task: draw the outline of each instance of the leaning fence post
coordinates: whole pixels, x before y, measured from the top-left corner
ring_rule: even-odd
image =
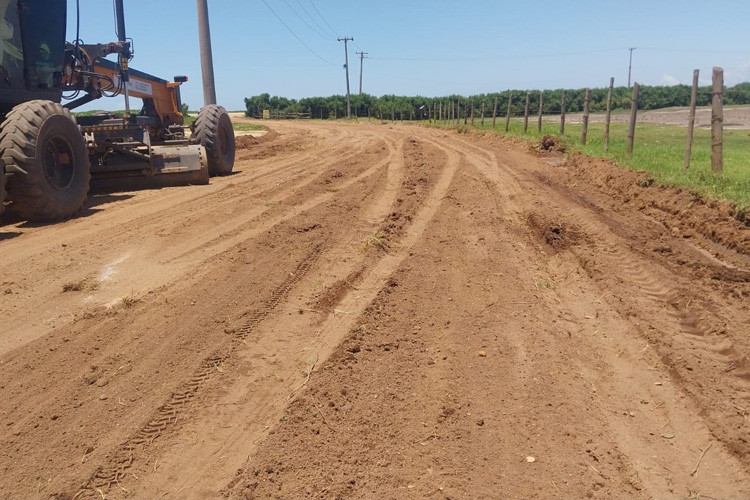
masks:
[[[712,118],[711,122],[712,136],[711,161],[712,170],[717,173],[722,173],[723,169],[723,69],[719,67],[714,67],[712,78],[713,82],[712,99]]]
[[[498,99],[496,96],[494,102],[493,115],[492,126],[493,130],[495,129],[497,112],[498,104]]]
[[[560,128],[560,136],[564,135],[565,126],[566,106],[566,93],[564,90],[562,93],[561,101],[561,105]]]
[[[604,152],[609,152],[610,124],[611,120],[611,111],[612,97],[614,81],[614,77],[611,77],[608,92],[605,125],[604,148]]]
[[[527,131],[528,127],[528,122],[530,103],[530,92],[528,91],[527,90],[525,107],[524,120],[524,125],[523,129],[524,135]]]
[[[633,92],[631,102],[631,111],[626,152],[627,156],[632,156],[633,152],[633,147],[636,124],[638,104],[639,84],[638,82],[635,82],[633,86]]]
[[[583,113],[583,119],[581,135],[581,144],[586,145],[588,126],[589,119],[590,101],[590,88],[586,88],[585,93]]]
[[[511,113],[512,101],[512,93],[509,93],[507,110],[506,114],[505,129],[506,134],[509,130],[509,126]]]
[[[692,86],[690,110],[688,123],[687,134],[686,149],[684,165],[684,169],[688,170],[690,165],[694,130],[695,119],[697,100],[697,94],[699,79],[699,69],[695,69],[693,75],[693,82]]]

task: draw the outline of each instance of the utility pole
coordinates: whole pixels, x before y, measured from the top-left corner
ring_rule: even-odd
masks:
[[[209,19],[207,0],[197,0],[200,53],[203,85],[204,105],[216,104],[216,95],[210,34]]]
[[[355,52],[360,55],[360,69],[359,90],[359,95],[362,95],[362,87],[363,65],[363,59],[369,54],[365,52]]]
[[[629,60],[628,81],[628,88],[632,87],[631,86],[631,80],[632,60],[632,54],[634,50],[638,47],[631,47],[628,49],[630,53]]]
[[[345,46],[345,63],[344,67],[346,71],[346,78],[347,100],[347,119],[351,119],[350,91],[349,77],[348,64],[348,50],[347,45],[348,41],[354,41],[353,37],[346,37],[342,38],[336,38],[339,42],[343,41]]]

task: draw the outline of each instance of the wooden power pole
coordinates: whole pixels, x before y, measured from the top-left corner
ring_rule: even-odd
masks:
[[[632,87],[631,86],[631,81],[632,61],[632,54],[634,50],[638,47],[631,47],[628,49],[630,54],[629,56],[629,60],[628,81],[628,88]]]
[[[357,52],[355,53],[360,55],[360,67],[359,88],[359,95],[362,95],[362,91],[363,69],[363,59],[367,57],[368,53],[364,52]]]
[[[347,45],[348,41],[354,41],[353,37],[346,37],[342,38],[337,38],[338,42],[343,41],[345,48],[345,62],[344,67],[346,71],[346,79],[347,101],[347,119],[351,119],[350,89],[349,79],[348,56],[348,50]]]

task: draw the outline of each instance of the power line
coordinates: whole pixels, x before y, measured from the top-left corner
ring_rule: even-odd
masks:
[[[313,7],[316,12],[334,35],[334,36],[338,36],[336,32],[322,15],[312,0],[308,0]]]
[[[336,66],[336,64],[326,59],[320,55],[307,45],[283,20],[270,6],[265,0],[261,0],[272,13],[286,28],[304,47],[318,58],[330,65]]]
[[[308,23],[290,4],[287,0],[283,0],[287,6],[305,25],[318,35],[327,40],[333,40],[333,38],[327,35],[322,33]]]
[[[325,36],[330,38],[332,40],[337,36],[335,35],[331,36],[330,34],[326,32],[325,28],[318,23],[315,19],[304,6],[301,2],[300,0],[296,0],[297,3],[300,7],[310,19],[320,30]]]

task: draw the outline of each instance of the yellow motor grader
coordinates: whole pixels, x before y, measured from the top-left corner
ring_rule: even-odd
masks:
[[[78,40],[66,42],[67,0],[0,0],[0,202],[0,214],[7,203],[24,219],[34,221],[62,220],[74,216],[84,205],[92,178],[118,179],[136,176],[169,176],[170,183],[207,184],[210,176],[230,174],[234,164],[235,146],[233,129],[227,111],[219,105],[208,105],[201,109],[188,134],[181,111],[180,87],[188,78],[180,75],[169,81],[129,68],[133,53],[125,31],[123,0],[114,0],[117,41],[86,45]],[[125,96],[125,113],[101,113],[75,118],[70,111],[101,97]],[[130,98],[139,99],[142,104],[139,110],[130,110]]]

